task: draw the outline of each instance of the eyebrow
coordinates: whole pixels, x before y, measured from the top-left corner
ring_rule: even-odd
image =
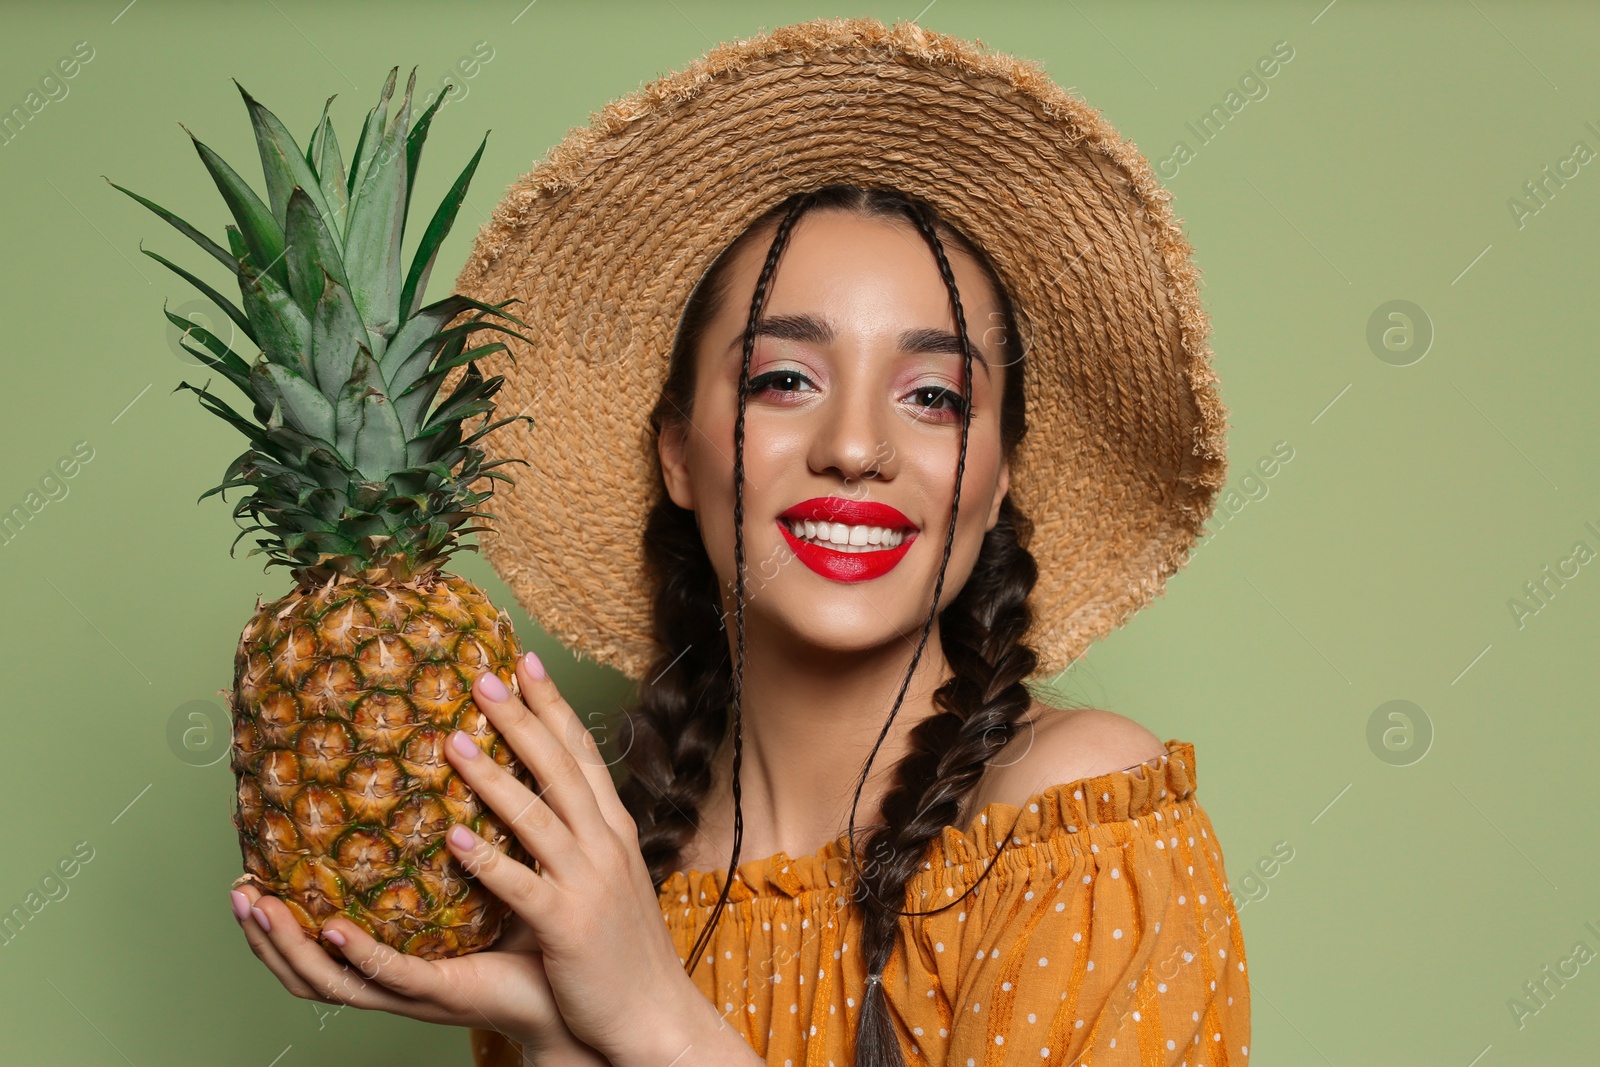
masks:
[[[755,335],[819,345],[831,344],[835,339],[834,330],[828,320],[809,314],[795,314],[766,317],[756,321]],[[960,338],[953,332],[937,328],[917,328],[906,330],[900,335],[899,346],[902,351],[913,353],[945,353],[959,356],[963,354]],[[972,345],[975,360],[987,377],[992,375],[986,358],[977,345]],[[744,335],[742,330],[728,346],[729,352],[742,343]]]

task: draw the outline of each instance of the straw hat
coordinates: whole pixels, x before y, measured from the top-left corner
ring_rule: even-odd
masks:
[[[863,19],[816,19],[717,47],[687,66],[614,101],[569,134],[509,189],[480,232],[455,290],[489,303],[519,298],[508,310],[527,323],[532,346],[508,338],[516,359],[500,362],[499,412],[530,415],[486,437],[491,452],[525,459],[490,503],[497,530],[481,535],[481,551],[535,621],[567,647],[642,680],[655,656],[642,547],[643,522],[661,487],[647,414],[657,399],[683,307],[712,260],[758,215],[790,194],[836,181],[893,187],[928,202],[985,250],[1012,296],[1024,340],[1029,433],[1012,462],[1011,497],[1036,524],[1031,549],[1041,572],[1032,597],[1040,678],[1058,672],[1155,596],[1187,558],[1225,479],[1225,409],[1219,398],[1190,248],[1146,159],[1092,108],[1054,83],[1038,64],[916,26]]]

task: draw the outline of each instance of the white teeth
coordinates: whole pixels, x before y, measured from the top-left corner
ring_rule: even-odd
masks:
[[[904,531],[874,526],[822,522],[809,520],[797,520],[787,522],[791,532],[798,538],[843,549],[869,549],[874,546],[886,549],[895,547],[904,542]]]

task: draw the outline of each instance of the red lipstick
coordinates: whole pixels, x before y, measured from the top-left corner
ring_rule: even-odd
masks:
[[[891,570],[900,562],[917,536],[917,528],[902,512],[882,502],[849,500],[840,498],[813,498],[789,508],[775,521],[796,556],[816,573],[835,581],[856,582],[879,577]],[[787,522],[799,520],[877,526],[905,532],[903,541],[893,548],[858,551],[843,551],[795,537]]]

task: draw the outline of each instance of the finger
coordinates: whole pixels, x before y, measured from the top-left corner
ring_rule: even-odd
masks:
[[[314,991],[289,964],[273,944],[264,928],[254,913],[254,905],[261,895],[259,891],[249,884],[245,884],[231,891],[245,898],[245,913],[241,919],[237,906],[234,912],[252,951],[292,995],[302,999],[318,999]]]
[[[608,763],[603,755],[593,734],[562,695],[536,655],[530,651],[517,659],[516,672],[523,701],[544,723],[551,733],[562,740],[589,783],[598,808],[606,822],[619,831],[626,827],[636,837],[632,819],[617,794]]]
[[[365,1009],[378,1009],[415,1017],[421,1006],[370,981],[357,971],[334,960],[327,950],[307,936],[293,912],[281,901],[267,894],[257,899],[254,908],[266,914],[270,927],[267,936],[282,958],[305,985],[313,991],[313,998]]]
[[[583,857],[577,842],[606,829],[587,780],[570,751],[544,726],[518,695],[512,695],[492,672],[486,672],[474,682],[473,697],[516,755],[528,766],[541,788],[537,794],[494,759],[484,759],[480,744],[463,730],[453,733],[445,746],[450,762],[467,783],[510,826],[517,837],[551,874],[558,874]]]
[[[479,678],[477,692],[492,705],[484,708],[540,784],[539,795],[576,835],[587,838],[605,829],[606,821],[596,800],[595,782],[573,747],[574,738],[562,736],[567,723],[544,712],[554,700],[567,707],[548,677],[530,689],[525,656],[519,660],[515,681],[520,693],[509,693],[500,701],[503,688],[499,678],[489,673]],[[567,717],[573,725],[578,721],[568,707]],[[597,748],[589,763],[599,763]]]
[[[444,976],[440,967],[435,963],[405,954],[375,939],[358,924],[336,915],[324,924],[323,937],[337,946],[345,959],[362,977],[417,1004],[437,1007],[441,1021],[458,1018],[473,1007]]]
[[[539,920],[550,914],[554,901],[550,898],[555,891],[548,881],[458,823],[445,836],[447,846],[470,875],[477,879],[495,896],[506,903],[530,928],[537,930]]]

